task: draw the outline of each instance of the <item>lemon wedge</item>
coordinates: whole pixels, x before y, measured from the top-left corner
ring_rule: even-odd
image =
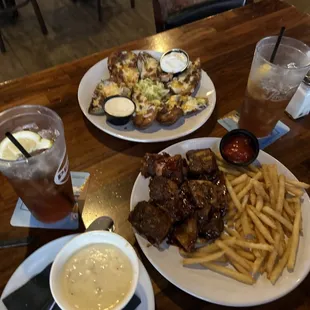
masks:
[[[38,134],[34,132],[23,130],[25,131],[20,131],[12,134],[15,138],[24,148],[28,153],[31,153],[39,150],[48,149],[52,147],[54,141],[47,139],[43,138]],[[0,158],[6,160],[16,160],[22,156],[22,154],[18,148],[6,137],[0,144]]]
[[[259,67],[259,74],[262,76],[264,76],[270,72],[271,68],[272,67],[268,64],[266,63],[262,65]]]

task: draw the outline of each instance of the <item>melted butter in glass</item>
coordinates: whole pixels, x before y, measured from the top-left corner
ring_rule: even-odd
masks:
[[[64,266],[63,277],[63,286],[66,297],[73,308],[82,310],[111,310],[126,297],[131,285],[133,274],[132,267],[130,261],[124,253],[118,248],[113,245],[107,244],[93,244],[82,249],[71,256]]]

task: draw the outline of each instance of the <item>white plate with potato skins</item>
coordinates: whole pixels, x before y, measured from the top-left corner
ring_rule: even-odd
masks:
[[[166,249],[159,251],[155,246],[149,246],[149,242],[144,238],[136,233],[136,238],[141,248],[146,256],[155,268],[169,281],[179,288],[192,295],[206,301],[227,306],[242,307],[258,305],[270,302],[279,298],[287,294],[299,285],[309,273],[310,267],[310,202],[309,197],[306,193],[303,195],[302,212],[302,219],[303,235],[300,239],[296,263],[294,272],[290,273],[285,269],[276,284],[272,285],[268,279],[264,276],[260,277],[254,285],[247,285],[232,279],[198,266],[182,267],[181,258],[177,247],[162,245]],[[187,140],[173,145],[162,151],[171,155],[180,154],[184,156],[188,150],[210,148],[215,151],[219,150],[220,138],[199,138],[197,139]],[[145,179],[140,173],[134,184],[131,196],[130,208],[132,211],[138,202],[144,200],[149,200],[149,179]],[[259,151],[258,163],[272,164],[276,164],[279,172],[292,179],[296,179],[294,175],[282,164],[270,155],[263,151]]]
[[[87,71],[81,80],[78,90],[78,99],[81,110],[89,121],[98,128],[108,134],[124,140],[147,143],[167,141],[183,137],[193,132],[202,126],[210,117],[214,109],[216,101],[216,94],[214,85],[212,81],[205,71],[202,70],[201,75],[201,80],[198,87],[194,92],[195,96],[205,97],[207,96],[209,100],[208,106],[203,110],[181,118],[174,124],[170,126],[163,126],[156,122],[155,122],[149,127],[143,130],[140,130],[134,127],[132,121],[123,126],[114,126],[107,122],[105,115],[99,116],[89,114],[88,110],[95,88],[100,81],[101,80],[108,79],[110,75],[107,65],[107,57],[97,63]],[[163,53],[155,51],[145,51],[158,60]],[[134,51],[135,53],[139,53],[141,51]]]

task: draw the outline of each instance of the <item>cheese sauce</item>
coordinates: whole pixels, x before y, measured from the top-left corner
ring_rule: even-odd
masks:
[[[170,73],[177,73],[182,71],[186,68],[188,63],[188,59],[186,55],[184,53],[180,52],[171,52],[164,56],[160,61],[160,65],[163,71]]]
[[[65,297],[73,307],[72,309],[103,310],[112,310],[120,302],[125,298],[130,289],[133,277],[133,271],[130,260],[120,249],[113,245],[109,244],[94,244],[85,247],[73,254],[64,266],[63,275],[63,289]]]

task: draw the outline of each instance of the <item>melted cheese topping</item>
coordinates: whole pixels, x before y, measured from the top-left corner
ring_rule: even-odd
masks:
[[[184,103],[183,103],[181,107],[185,115],[186,114],[200,110],[206,107],[208,102],[207,98],[200,98],[190,97],[190,95]]]
[[[94,244],[83,248],[79,251],[73,254],[64,266],[62,283],[65,296],[73,309],[102,310],[111,310],[125,298],[130,289],[133,277],[133,270],[129,259],[120,249],[113,245],[109,244]]]

